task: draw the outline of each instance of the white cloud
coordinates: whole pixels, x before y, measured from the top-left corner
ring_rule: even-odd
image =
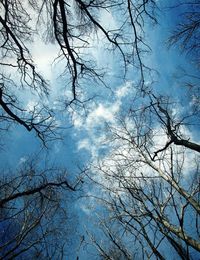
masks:
[[[78,150],[84,149],[89,150],[91,144],[90,143],[89,139],[84,139],[78,142]]]
[[[26,109],[29,111],[31,111],[36,107],[37,103],[37,102],[33,100],[29,100],[26,106]]]
[[[58,49],[57,45],[49,43],[48,44],[44,43],[39,37],[32,43],[31,48],[32,55],[34,60],[37,65],[38,70],[49,80],[51,80],[56,77],[55,74],[55,70],[54,68],[54,73],[52,73],[52,65],[54,60],[57,56],[59,50]]]
[[[105,127],[107,123],[112,126],[116,126],[116,116],[120,111],[122,107],[122,99],[130,94],[130,90],[132,89],[132,82],[126,82],[126,83],[118,87],[114,93],[111,100],[106,103],[102,103],[97,104],[93,103],[90,107],[90,111],[85,119],[84,115],[80,111],[76,111],[72,110],[72,121],[76,130],[79,131],[79,136],[81,136],[80,132],[86,134],[86,138],[80,140],[77,144],[77,150],[85,149],[88,151],[93,159],[102,157],[104,155],[101,153],[107,153],[109,148],[110,144],[107,139]]]
[[[129,92],[132,85],[132,82],[129,81],[127,82],[116,90],[116,94],[117,98],[122,98],[126,96]]]
[[[120,107],[119,106],[118,102],[117,102],[112,105],[104,106],[103,104],[99,104],[89,115],[86,121],[86,123],[90,128],[96,126],[94,125],[102,124],[102,122],[113,122],[114,120],[115,113],[118,112]]]

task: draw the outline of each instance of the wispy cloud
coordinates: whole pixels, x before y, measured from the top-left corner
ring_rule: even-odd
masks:
[[[105,128],[106,124],[112,125],[116,125],[116,115],[120,113],[123,105],[122,99],[126,97],[130,94],[131,86],[132,82],[127,82],[120,86],[115,90],[112,100],[103,103],[95,104],[95,103],[90,107],[90,111],[86,119],[79,113],[76,112],[72,114],[72,118],[76,131],[84,132],[84,137],[86,134],[87,138],[81,139],[80,140],[77,145],[77,149],[79,150],[83,149],[87,149],[90,153],[93,158],[100,156],[100,154],[105,147],[105,143],[108,148],[108,142],[106,137]]]

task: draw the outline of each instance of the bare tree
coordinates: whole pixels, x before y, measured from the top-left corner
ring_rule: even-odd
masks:
[[[133,259],[133,255],[130,254],[127,247],[126,243],[124,243],[123,239],[121,239],[119,230],[118,230],[115,222],[111,220],[107,219],[102,219],[100,215],[99,217],[97,214],[96,218],[97,228],[95,228],[97,231],[99,227],[100,229],[100,234],[96,236],[96,232],[87,230],[87,233],[88,239],[86,243],[88,243],[95,248],[98,253],[99,258],[97,259],[112,260],[118,260]],[[105,204],[105,199],[104,202]]]
[[[73,97],[65,102],[67,106],[79,101],[79,91],[84,89],[85,82],[90,78],[90,83],[96,81],[104,83],[105,70],[97,67],[95,59],[88,50],[92,46],[91,39],[95,37],[103,41],[106,47],[120,57],[119,64],[123,66],[125,75],[131,65],[139,71],[138,82],[139,96],[144,96],[133,105],[123,120],[117,121],[118,125],[110,126],[110,142],[113,146],[107,157],[92,168],[95,175],[91,177],[95,183],[100,184],[105,196],[99,198],[107,210],[109,220],[103,218],[100,227],[110,246],[98,242],[98,238],[90,237],[103,259],[131,259],[135,255],[141,259],[166,259],[170,250],[182,259],[189,259],[200,253],[199,234],[199,216],[200,212],[199,197],[199,157],[200,147],[198,143],[191,139],[186,130],[187,120],[191,115],[176,115],[173,111],[173,104],[166,98],[157,96],[145,86],[146,74],[149,70],[143,62],[143,53],[151,49],[145,43],[143,30],[146,19],[156,22],[154,11],[156,1],[151,0],[141,1],[124,0],[120,1],[98,0],[91,1],[73,0],[67,2],[63,0],[44,1],[0,0],[1,12],[0,17],[1,49],[0,116],[1,130],[8,129],[9,125],[14,122],[19,124],[29,131],[33,131],[44,143],[55,138],[56,121],[51,106],[47,106],[42,100],[50,94],[50,86],[48,81],[38,70],[31,52],[31,42],[41,35],[43,40],[52,42],[60,49],[55,59],[61,61],[66,82],[66,87],[70,86]],[[52,169],[38,172],[34,167],[30,167],[15,175],[1,180],[1,198],[0,202],[1,214],[2,259],[12,259],[22,255],[29,255],[46,259],[63,258],[65,245],[65,232],[66,208],[62,207],[62,196],[70,190],[74,191],[76,185],[71,186],[64,176],[53,178],[60,175],[59,171]],[[194,56],[194,51],[198,53],[199,22],[198,12],[199,2],[189,3],[190,8],[196,6],[198,10],[184,15],[184,20],[170,40],[171,44],[181,43],[183,50]],[[20,92],[31,91],[39,97],[40,102],[29,109],[24,105]],[[108,26],[102,20],[103,11],[119,17],[115,27]]]
[[[29,131],[34,131],[42,141],[54,139],[55,127],[56,126],[51,104],[45,106],[41,96],[47,96],[51,93],[48,79],[39,72],[37,65],[32,56],[31,44],[39,38],[46,43],[49,41],[57,46],[60,50],[55,59],[61,61],[62,71],[65,76],[66,88],[71,87],[72,97],[65,100],[67,106],[80,100],[79,93],[84,90],[84,86],[87,79],[87,85],[97,81],[104,84],[103,76],[107,71],[97,67],[95,59],[88,50],[93,47],[93,43],[92,39],[95,37],[105,42],[105,48],[119,54],[121,64],[124,68],[124,76],[130,65],[139,68],[140,73],[139,80],[139,85],[144,89],[146,67],[142,58],[142,53],[150,49],[144,42],[143,26],[145,23],[145,16],[152,21],[157,22],[154,15],[155,5],[154,0],[142,1],[132,1],[128,0],[118,1],[90,1],[74,0],[66,2],[62,0],[49,1],[20,1],[1,0],[0,4],[1,8],[0,25],[1,40],[0,69],[1,77],[0,86],[1,92],[0,101],[2,129],[7,129],[7,123],[15,122],[23,126]],[[25,90],[31,92],[39,96],[39,109],[35,107],[32,111],[27,111],[20,92]],[[101,18],[103,13],[109,13],[113,18],[119,17],[115,28],[106,25]]]
[[[168,40],[168,46],[176,48],[181,54],[185,54],[187,62],[190,64],[191,68],[185,68],[182,66],[177,70],[175,74],[175,79],[177,83],[178,81],[180,86],[185,86],[188,91],[187,95],[191,106],[190,108],[191,114],[196,115],[196,118],[193,118],[193,123],[195,120],[199,122],[199,95],[200,91],[199,86],[199,75],[200,53],[199,49],[200,29],[200,21],[199,17],[200,11],[200,1],[196,0],[197,1],[179,1],[177,5],[174,1],[169,9],[172,13],[174,11],[178,14],[177,21],[174,27]]]
[[[59,134],[59,127],[56,121],[56,117],[54,112],[49,108],[38,101],[37,103],[33,104],[33,106],[29,108],[23,108],[23,103],[21,104],[19,99],[16,96],[16,95],[9,91],[9,87],[15,83],[13,81],[2,76],[3,81],[0,86],[0,100],[1,112],[0,116],[1,130],[7,130],[11,126],[13,122],[22,126],[28,131],[33,131],[38,138],[39,138],[45,147],[49,141],[55,140],[61,138]]]
[[[106,229],[107,235],[114,246],[116,241],[122,240],[126,250],[133,256],[137,252],[137,258],[148,259],[152,258],[161,259],[168,259],[170,251],[182,259],[195,259],[200,252],[199,235],[199,228],[200,206],[199,200],[200,182],[198,173],[199,165],[199,144],[189,140],[184,127],[184,119],[188,119],[184,115],[183,118],[173,113],[174,103],[170,102],[168,98],[157,97],[149,92],[149,97],[145,99],[142,104],[142,98],[139,103],[138,100],[125,118],[119,120],[117,124],[109,127],[110,131],[110,141],[113,145],[107,156],[99,162],[92,169],[93,174],[88,175],[102,190],[102,196],[97,196],[101,204],[105,205],[108,211],[108,219],[102,218],[103,228]],[[101,245],[101,249],[108,252],[106,247]],[[96,237],[95,243],[100,245]],[[136,104],[140,104],[138,108],[136,110]]]
[[[181,50],[189,55],[189,56],[196,64],[199,69],[200,55],[199,49],[200,29],[200,21],[199,17],[200,13],[200,0],[195,0],[197,1],[182,1],[178,4],[173,3],[173,7],[176,11],[180,9],[181,11],[180,17],[179,21],[171,35],[169,39],[169,46],[180,46]]]
[[[1,192],[0,209],[0,227],[1,231],[0,236],[1,259],[37,258],[44,259],[64,259],[66,252],[65,248],[70,239],[70,225],[76,222],[70,224],[70,211],[67,202],[70,193],[70,198],[75,190],[77,184],[70,185],[68,181],[66,172],[53,167],[47,168],[43,170],[36,165],[34,160],[25,163],[15,174],[8,172],[1,180],[0,188]]]

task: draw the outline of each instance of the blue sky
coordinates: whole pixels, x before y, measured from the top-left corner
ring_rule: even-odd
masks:
[[[53,87],[50,99],[57,112],[57,119],[59,124],[66,128],[63,132],[63,140],[50,143],[48,151],[42,147],[40,141],[31,133],[26,132],[21,126],[13,126],[8,134],[3,137],[5,144],[0,152],[1,156],[1,168],[14,168],[30,156],[35,154],[39,154],[42,161],[46,159],[68,169],[71,180],[75,180],[79,173],[79,167],[83,167],[97,158],[104,157],[109,149],[109,143],[106,138],[105,126],[108,124],[115,125],[116,121],[115,116],[125,113],[128,109],[135,94],[133,86],[137,84],[137,73],[136,69],[130,69],[127,74],[126,81],[119,77],[123,74],[123,69],[119,62],[119,56],[103,50],[103,42],[98,42],[94,38],[94,48],[91,50],[101,68],[106,68],[107,72],[105,79],[110,88],[99,86],[95,83],[89,83],[85,82],[83,90],[87,92],[85,99],[89,96],[97,96],[86,105],[86,109],[70,107],[60,113],[59,110],[61,107],[59,101],[61,90],[64,96],[70,96],[70,89],[63,90],[63,85],[66,86],[66,80],[58,77],[62,66],[62,62],[57,64],[51,65],[55,55],[56,47],[52,44],[46,45],[38,40],[37,44],[32,46],[33,55],[38,63],[38,67],[51,81]],[[145,26],[148,44],[152,47],[152,52],[147,54],[143,58],[143,62],[159,71],[159,75],[155,74],[156,83],[154,85],[155,92],[160,94],[171,95],[178,100],[188,106],[187,101],[186,91],[173,76],[180,65],[188,70],[196,73],[193,65],[189,63],[187,57],[179,52],[177,48],[168,49],[165,43],[171,29],[177,21],[178,13],[177,9],[173,10],[166,9],[162,6],[167,6],[167,2],[172,3],[172,1],[161,1],[156,1],[160,7],[161,11],[158,11],[158,25],[152,26],[150,23]],[[95,216],[98,212],[93,212],[93,200],[80,199],[72,204],[73,211],[78,217],[78,232],[73,234],[75,242],[69,250],[70,258],[68,259],[73,260],[77,255],[76,251],[79,246],[80,236],[87,236],[86,229],[95,231]],[[94,259],[95,249],[89,245],[80,249],[79,256],[80,260]],[[104,24],[111,22],[111,26],[115,26],[115,22],[116,17],[111,17],[107,14],[103,14]],[[90,188],[89,193],[94,191],[90,184],[89,188],[86,186],[81,193],[87,195]],[[194,128],[192,134],[193,139],[198,141],[198,129]],[[34,102],[35,96],[30,97],[26,96],[27,103]]]

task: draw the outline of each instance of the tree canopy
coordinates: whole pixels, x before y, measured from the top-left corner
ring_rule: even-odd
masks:
[[[0,0],[0,25],[1,42],[0,63],[0,108],[1,154],[11,158],[15,155],[18,161],[13,161],[12,167],[2,167],[2,174],[0,178],[0,237],[1,259],[26,259],[27,257],[43,259],[64,259],[74,256],[86,259],[90,253],[98,259],[170,259],[174,258],[187,259],[198,259],[200,250],[199,236],[199,216],[200,212],[199,195],[199,157],[200,147],[198,134],[199,126],[199,79],[200,1],[183,1],[125,0],[38,0]],[[39,143],[35,144],[39,159],[36,164],[35,156],[25,153],[25,157],[17,157],[18,152],[34,144],[32,132]],[[10,132],[15,140],[21,135],[20,147],[14,149],[8,138],[3,137]],[[30,134],[27,144],[23,130]],[[71,215],[77,223],[71,223]],[[70,226],[74,226],[74,233]],[[73,249],[70,243],[75,245]]]

